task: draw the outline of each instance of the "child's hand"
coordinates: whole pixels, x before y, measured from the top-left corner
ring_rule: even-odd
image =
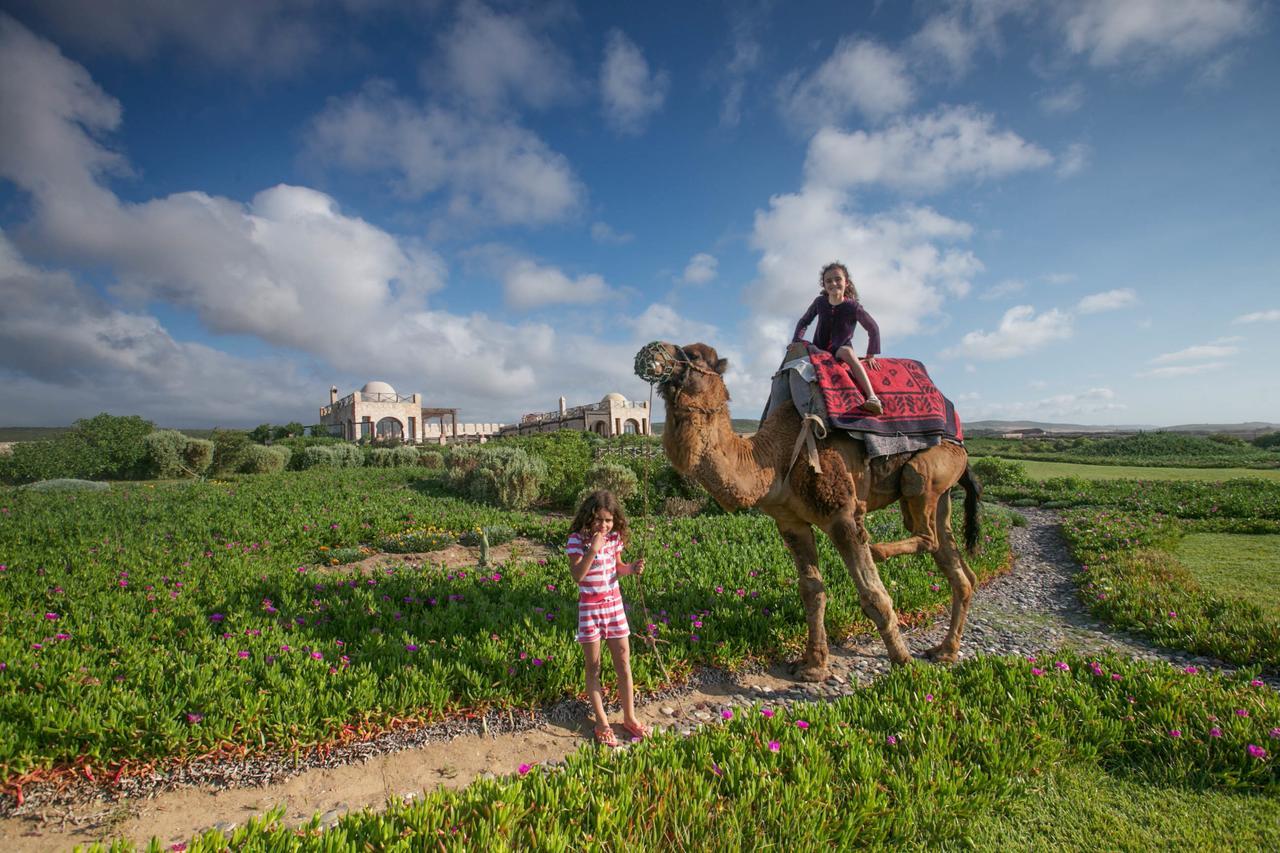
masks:
[[[601,530],[597,529],[592,531],[591,542],[591,546],[597,553],[601,552],[605,543],[605,533]]]
[[[630,565],[630,572],[636,575],[640,575],[644,572],[645,564],[643,558],[639,558]]]

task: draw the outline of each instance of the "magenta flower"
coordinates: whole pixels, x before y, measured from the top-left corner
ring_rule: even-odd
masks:
[[[1031,670],[1032,675],[1039,677],[1045,675],[1044,670],[1036,667],[1033,667]]]
[[[1263,748],[1254,744],[1247,744],[1247,750],[1250,756],[1256,759],[1265,759],[1267,755],[1267,751]]]
[[[929,693],[931,694],[926,694],[924,698],[926,702],[933,702],[934,698],[933,694]]]
[[[1111,678],[1113,681],[1117,681],[1122,680],[1123,676],[1118,673],[1112,673]]]
[[[238,657],[242,659],[246,659],[250,657],[250,652],[247,650],[241,650],[237,652]]]
[[[1209,736],[1213,738],[1221,738],[1223,734],[1222,730],[1217,726],[1211,728],[1209,732]]]
[[[526,775],[530,771],[532,766],[527,763],[522,763],[518,768],[518,773],[522,776]]]
[[[538,667],[542,666],[544,663],[543,659],[535,657],[531,662],[533,666]]]
[[[411,644],[405,644],[405,649],[410,652],[415,652],[419,649],[418,645],[409,643]]]
[[[798,720],[794,723],[796,727],[802,730],[805,730],[810,727],[808,722],[804,720]]]
[[[1171,619],[1177,618],[1177,614],[1176,611],[1169,611],[1167,616]]]
[[[1030,663],[1035,663],[1037,659],[1035,655],[1030,655],[1025,659]]]
[[[1060,661],[1055,663],[1056,668],[1061,671],[1069,671],[1070,667],[1067,663]]]
[[[1249,713],[1247,709],[1240,708],[1235,710],[1235,715],[1239,717],[1248,717]]]
[[[323,653],[318,651],[312,651],[310,657],[317,660],[323,659]]]
[[[225,618],[224,614],[220,613],[214,613],[209,616],[210,621],[216,623],[222,622]]]
[[[1182,734],[1181,730],[1175,729],[1171,729],[1168,733],[1171,738],[1181,738]]]
[[[47,612],[43,615],[46,620],[53,621],[60,619],[59,614],[52,612]]]
[[[775,712],[769,708],[762,708],[760,712],[762,716],[768,718],[772,718]]]
[[[891,734],[886,737],[886,743],[889,745],[896,745],[898,742],[898,738],[894,735]]]
[[[1193,675],[1198,673],[1198,669],[1193,665],[1187,665],[1183,670],[1184,673]]]
[[[777,740],[772,740],[768,742],[768,749],[772,752],[779,752],[780,748],[780,744]]]
[[[722,719],[727,721],[733,719],[733,711],[730,709],[725,709],[721,711],[721,715]]]
[[[1260,687],[1264,686],[1264,682],[1260,679],[1252,679],[1249,684],[1254,687]]]
[[[199,713],[191,712],[186,714],[187,722],[192,725],[197,724],[203,720],[203,715]]]
[[[1274,739],[1280,739],[1280,727],[1273,727],[1269,732],[1269,736]]]

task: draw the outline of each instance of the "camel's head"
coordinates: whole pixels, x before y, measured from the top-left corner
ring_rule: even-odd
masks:
[[[696,343],[681,347],[663,342],[653,342],[641,349],[636,358],[635,368],[637,375],[648,381],[657,383],[660,392],[669,404],[678,392],[688,397],[701,397],[709,394],[717,397],[715,403],[726,401],[728,397],[722,377],[728,366],[728,360],[719,358],[714,348],[702,343]]]

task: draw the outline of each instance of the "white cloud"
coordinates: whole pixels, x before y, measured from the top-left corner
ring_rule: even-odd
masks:
[[[722,80],[725,89],[720,111],[720,125],[727,128],[736,127],[741,122],[742,108],[749,75],[759,67],[762,51],[762,47],[756,31],[762,26],[756,10],[743,6],[731,8],[731,33],[728,49],[728,61],[722,56],[715,57],[711,64],[711,75]]]
[[[993,402],[983,404],[970,419],[1061,420],[1077,420],[1086,415],[1122,411],[1128,407],[1117,400],[1118,395],[1111,388],[1099,387],[1077,392],[1069,392],[1027,401]]]
[[[803,131],[841,122],[856,112],[874,120],[904,110],[914,99],[915,95],[905,60],[889,49],[873,41],[844,38],[837,44],[831,56],[818,68],[806,77],[793,74],[784,79],[778,90],[783,116]]]
[[[1020,305],[1010,308],[1005,312],[997,329],[991,332],[976,331],[965,334],[958,345],[946,351],[943,355],[971,358],[977,360],[999,360],[1018,357],[1042,348],[1053,342],[1070,338],[1073,333],[1072,319],[1070,315],[1053,308],[1037,316],[1033,307],[1028,305]]]
[[[598,303],[610,296],[612,292],[601,276],[594,274],[583,275],[572,279],[558,268],[539,265],[527,259],[505,265],[503,273],[505,299],[508,305],[516,310],[527,311],[558,303],[578,305],[589,305]]]
[[[1076,82],[1056,90],[1048,92],[1040,97],[1039,104],[1042,111],[1050,115],[1063,115],[1076,112],[1084,105],[1085,91],[1082,84]]]
[[[1231,40],[1252,33],[1262,14],[1259,4],[1251,0],[1113,0],[1084,0],[1059,9],[1068,49],[1074,54],[1087,55],[1090,64],[1101,67],[1132,64],[1152,66],[1207,54]]]
[[[619,232],[603,221],[597,221],[591,225],[590,232],[592,239],[598,243],[608,245],[621,245],[631,242],[634,238],[633,234]]]
[[[1001,298],[1022,292],[1026,287],[1025,282],[1015,279],[1005,279],[982,292],[978,297],[983,300],[992,300]]]
[[[1136,304],[1138,300],[1136,292],[1129,288],[1124,288],[1097,293],[1086,296],[1077,303],[1076,310],[1082,314],[1090,314],[1114,310]]]
[[[1203,374],[1220,370],[1228,366],[1226,362],[1209,362],[1196,365],[1183,365],[1157,368],[1136,373],[1135,378],[1175,378]]]
[[[693,256],[685,268],[681,278],[683,282],[693,284],[704,284],[714,279],[718,273],[718,260],[712,255],[705,253],[698,253]]]
[[[1073,283],[1078,279],[1075,273],[1049,273],[1042,276],[1042,279],[1049,284],[1058,285],[1063,285]]]
[[[449,218],[506,224],[540,225],[565,219],[579,210],[586,190],[574,174],[566,158],[549,148],[535,133],[505,119],[470,116],[439,107],[423,107],[397,95],[390,82],[372,81],[357,94],[332,100],[312,122],[306,146],[310,157],[357,172],[385,176],[396,193],[413,200],[438,192],[446,194]]]
[[[1092,152],[1090,146],[1084,143],[1077,142],[1069,145],[1059,159],[1057,173],[1060,178],[1070,177],[1082,171],[1087,167]]]
[[[221,70],[260,76],[288,75],[296,72],[319,56],[335,33],[326,30],[316,15],[307,14],[307,0],[258,0],[246,3],[227,3],[222,0],[184,0],[180,2],[104,2],[100,0],[64,0],[37,2],[28,4],[62,36],[94,51],[120,55],[131,61],[144,61],[168,49],[178,59],[204,62]],[[358,4],[348,3],[346,11],[358,11]]]
[[[806,181],[811,184],[844,188],[867,184],[881,184],[911,192],[935,192],[961,180],[982,181],[1048,165],[1054,158],[1047,152],[1010,131],[995,131],[993,117],[969,107],[947,107],[926,115],[900,120],[881,130],[846,133],[830,127],[821,129],[811,141],[805,164]]]
[[[1249,324],[1263,322],[1276,322],[1280,321],[1280,309],[1271,309],[1261,311],[1253,312],[1238,316],[1232,322],[1236,324]]]
[[[929,18],[921,29],[910,40],[911,48],[918,53],[939,58],[952,75],[964,76],[971,68],[973,55],[978,47],[979,37],[975,31],[966,26],[957,15],[944,13]]]
[[[495,12],[481,3],[472,1],[461,4],[455,24],[438,38],[439,54],[424,65],[422,76],[425,85],[443,94],[456,96],[471,109],[499,110],[510,104],[522,104],[537,108],[544,108],[570,97],[576,88],[570,59],[547,37],[537,32],[534,23],[529,18]]]
[[[692,320],[668,304],[654,303],[647,307],[644,312],[626,321],[632,332],[635,339],[643,341],[662,340],[683,345],[695,342],[703,342],[715,345],[721,342],[721,332],[713,325]]]
[[[1238,354],[1239,348],[1234,346],[1224,345],[1200,345],[1190,347],[1177,351],[1160,355],[1149,360],[1150,364],[1164,364],[1207,359],[1219,359]]]
[[[663,106],[669,85],[669,75],[664,71],[651,72],[647,61],[638,46],[619,30],[613,30],[608,35],[600,77],[601,93],[606,120],[615,131],[625,134],[637,134],[642,131],[647,120]]]

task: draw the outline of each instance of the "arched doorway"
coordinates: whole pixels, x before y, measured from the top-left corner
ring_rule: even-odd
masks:
[[[640,432],[639,423],[633,419],[627,419],[624,424],[624,428],[623,430],[624,434],[636,434]]]
[[[398,419],[391,417],[385,417],[377,422],[376,429],[376,437],[383,440],[390,439],[397,439],[402,440],[404,435],[403,427]]]
[[[594,426],[594,432],[599,435],[603,436],[607,435],[607,424],[602,421],[597,421]]]

